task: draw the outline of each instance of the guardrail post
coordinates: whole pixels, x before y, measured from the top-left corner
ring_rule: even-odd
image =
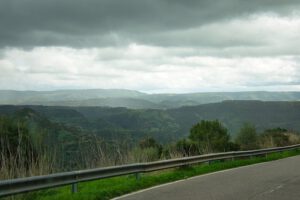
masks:
[[[71,190],[72,194],[79,192],[78,191],[78,183],[73,183],[71,186]]]

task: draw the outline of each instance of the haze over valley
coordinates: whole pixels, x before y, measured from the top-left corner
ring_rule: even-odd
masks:
[[[190,93],[178,94],[174,93],[156,94],[150,94],[132,90],[116,89],[88,89],[86,90],[68,90],[46,91],[24,91],[0,90],[0,104],[27,105],[38,105],[61,106],[90,106],[113,107],[123,107],[135,109],[158,109],[177,108],[183,106],[192,106],[210,103],[216,103],[228,100],[247,100],[270,101],[296,101],[300,100],[300,92],[265,92],[261,91],[255,92],[221,92],[199,93]]]

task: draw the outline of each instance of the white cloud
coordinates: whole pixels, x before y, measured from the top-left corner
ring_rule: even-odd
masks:
[[[179,92],[202,91],[228,91],[251,90],[299,90],[300,80],[300,54],[298,46],[300,45],[300,15],[293,15],[286,17],[279,16],[272,14],[260,14],[238,19],[224,21],[206,25],[192,29],[173,32],[166,32],[166,37],[181,39],[188,38],[192,41],[204,42],[208,45],[175,46],[153,46],[145,44],[131,43],[126,46],[117,46],[77,49],[69,47],[37,47],[29,50],[14,48],[4,49],[0,58],[0,89],[29,89],[36,90],[70,88],[120,88],[133,89],[151,92]]]
[[[176,92],[222,90],[238,90],[241,88],[251,90],[268,88],[271,83],[274,87],[288,85],[285,89],[289,89],[291,84],[299,82],[300,68],[298,61],[299,57],[292,56],[262,57],[224,57],[202,56],[177,56],[175,53],[172,57],[173,50],[169,48],[153,47],[147,47],[134,44],[134,48],[131,46],[121,49],[89,49],[51,48],[36,48],[30,51],[15,49],[7,50],[4,57],[0,61],[1,67],[0,84],[0,88],[5,89],[33,89],[37,90],[48,89],[71,88],[123,88],[134,89],[153,92]],[[101,56],[107,54],[107,51],[111,53],[116,52],[115,59],[101,60]],[[145,57],[146,52],[142,50],[149,49],[153,52]]]

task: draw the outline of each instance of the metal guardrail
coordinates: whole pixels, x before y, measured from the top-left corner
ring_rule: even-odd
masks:
[[[287,150],[291,150],[300,148],[300,144],[290,146],[274,148],[246,151],[241,151],[220,153],[203,155],[173,159],[153,162],[147,163],[142,163],[109,167],[85,170],[76,171],[31,177],[7,180],[0,181],[0,197],[38,190],[47,188],[51,188],[61,186],[72,184],[72,191],[75,192],[77,191],[77,183],[82,182],[112,177],[125,175],[142,173],[177,167],[189,165],[198,163],[202,163],[219,160],[233,159],[238,158],[256,156],[262,155],[266,155],[270,153],[281,152]]]

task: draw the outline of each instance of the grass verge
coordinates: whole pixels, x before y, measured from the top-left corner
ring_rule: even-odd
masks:
[[[19,195],[14,198],[33,200],[37,199],[42,200],[52,200],[56,199],[63,200],[105,200],[125,194],[157,185],[191,177],[227,169],[229,169],[252,164],[276,160],[293,156],[300,155],[300,150],[293,150],[280,153],[269,154],[267,157],[255,157],[247,159],[242,159],[222,162],[218,161],[209,164],[201,164],[188,167],[167,170],[144,174],[141,175],[138,181],[134,175],[123,176],[88,182],[83,183],[79,183],[78,188],[79,193],[71,194],[71,186],[59,187],[61,188],[44,190],[36,192],[29,193],[25,195]]]

